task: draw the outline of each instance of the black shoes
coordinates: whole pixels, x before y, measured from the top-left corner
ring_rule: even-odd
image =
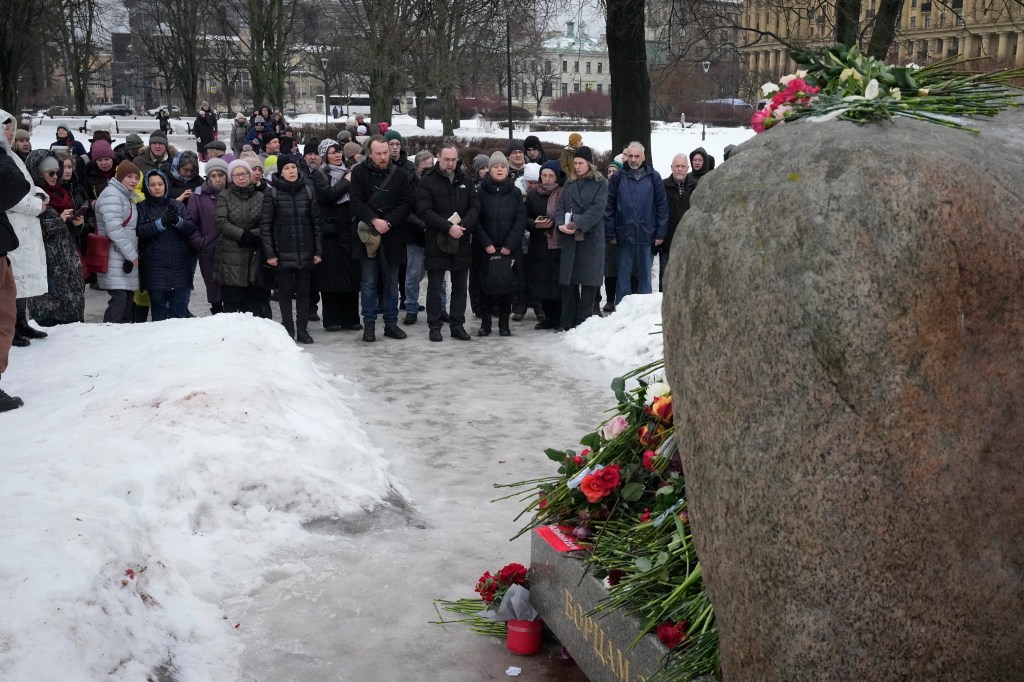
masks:
[[[298,331],[296,338],[297,342],[303,344],[310,344],[314,343],[314,340],[308,332],[308,330],[303,329]]]
[[[602,309],[603,312],[607,313],[611,313],[616,311],[615,305],[613,301],[608,301]]]
[[[558,321],[556,320],[546,318],[546,319],[538,323],[533,328],[539,330],[544,330],[555,329],[558,325]]]
[[[16,347],[26,347],[30,345],[29,339],[16,333],[12,341],[12,345]]]
[[[413,313],[407,313],[404,318],[403,324],[407,325],[411,325],[417,323],[417,314]]]
[[[324,327],[324,330],[328,332],[339,332],[343,330],[343,327],[340,325],[331,325]]]
[[[499,315],[499,335],[503,337],[511,336],[511,333],[509,325],[509,319],[508,315]],[[512,319],[515,319],[514,315]]]
[[[432,342],[441,342],[443,339],[441,331],[438,329],[429,329],[429,340]]]
[[[363,329],[362,324],[358,323],[354,323],[347,325],[341,325],[339,329],[350,331],[359,331]]]
[[[375,323],[371,322],[365,324],[363,328],[363,332],[362,339],[365,342],[376,342],[375,331]]]
[[[45,332],[37,330],[26,323],[21,325],[16,325],[15,332],[15,336],[21,336],[29,340],[46,338],[49,335]]]
[[[1,389],[0,391],[0,413],[16,409],[24,405],[21,398],[9,395]]]
[[[490,335],[492,330],[492,318],[490,314],[485,314],[481,316],[481,325],[477,332],[477,336],[484,337]]]
[[[387,337],[398,340],[407,338],[407,334],[400,328],[396,325],[385,325],[384,330],[384,336]]]
[[[520,312],[518,312],[514,314],[513,313],[512,320],[517,321],[521,321],[525,318],[525,314]]]
[[[466,341],[470,341],[471,337],[464,327],[458,326],[451,329],[451,337],[454,339]]]

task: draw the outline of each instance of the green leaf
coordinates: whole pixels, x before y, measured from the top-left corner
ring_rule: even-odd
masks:
[[[623,487],[621,495],[622,499],[627,502],[634,502],[638,500],[642,497],[644,489],[642,484],[636,481],[629,483]]]
[[[615,377],[611,383],[611,388],[617,400],[622,403],[627,401],[627,396],[625,390],[625,379],[622,377]]]
[[[656,558],[655,565],[659,567],[665,564],[669,559],[669,554],[664,551],[660,551]]]
[[[675,502],[676,496],[675,491],[673,486],[663,486],[656,491],[655,497],[658,502],[671,504]]]
[[[550,448],[544,450],[547,457],[552,461],[561,462],[565,459],[566,455],[565,451],[558,450]]]
[[[641,573],[646,573],[652,569],[652,563],[649,558],[643,557],[638,557],[634,559],[634,564]]]
[[[601,441],[600,436],[596,431],[591,433],[587,434],[580,440],[581,444],[596,452],[599,448]]]

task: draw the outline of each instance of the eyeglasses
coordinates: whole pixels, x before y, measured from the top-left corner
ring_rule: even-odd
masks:
[[[47,170],[49,171],[44,171],[43,175],[47,177],[54,177],[57,175],[57,171],[53,170]]]
[[[232,177],[235,178],[246,178],[250,177],[251,173],[243,171],[240,171],[232,173]]]

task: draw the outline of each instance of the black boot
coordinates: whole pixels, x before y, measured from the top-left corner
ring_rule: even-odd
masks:
[[[298,330],[296,338],[297,342],[303,344],[310,344],[314,343],[314,339],[310,335],[307,329],[303,328]]]
[[[483,313],[481,316],[481,325],[477,333],[477,335],[482,337],[489,336],[492,330],[492,317],[490,313]]]
[[[21,398],[9,395],[1,389],[0,392],[0,412],[4,412],[19,408],[24,404]]]
[[[375,331],[375,322],[366,322],[363,327],[363,333],[362,338],[364,342],[376,342]]]
[[[30,345],[29,339],[16,333],[12,340],[12,345],[15,347],[26,347]]]
[[[23,337],[30,340],[33,339],[40,339],[45,338],[49,335],[44,332],[37,330],[26,322],[16,325],[15,330],[15,335]]]
[[[407,333],[396,325],[387,325],[386,323],[384,330],[384,335],[389,338],[399,340],[407,338]]]
[[[498,324],[499,328],[499,335],[503,337],[511,336],[509,315],[503,314],[499,316],[499,320]]]
[[[211,303],[211,314],[214,315],[223,313],[223,302]]]
[[[455,339],[466,341],[471,340],[471,337],[463,326],[453,326],[450,331],[451,337]]]

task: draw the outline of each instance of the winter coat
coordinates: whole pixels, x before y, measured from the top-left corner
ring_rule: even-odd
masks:
[[[237,120],[232,123],[230,147],[236,158],[241,155],[243,146],[247,143],[246,141],[249,131],[249,126],[247,122],[239,124]]]
[[[86,186],[91,200],[97,199],[109,182],[114,180],[116,163],[108,173],[100,170],[95,161],[90,161],[86,164],[84,173]]]
[[[614,174],[608,182],[608,195],[604,216],[606,239],[614,239],[620,244],[635,244],[652,245],[655,240],[664,240],[668,232],[668,205],[663,180],[659,174],[647,164],[636,170],[628,168]]]
[[[548,232],[557,231],[557,227],[542,229],[535,228],[535,218],[542,216],[551,217],[556,225],[559,221],[552,216],[547,215],[548,196],[543,196],[535,188],[527,192],[525,204],[529,238],[529,251],[525,256],[525,272],[531,294],[540,300],[560,300],[559,276],[561,255],[560,249],[548,249]],[[563,190],[561,187],[554,191],[560,196]]]
[[[75,158],[86,155],[86,151],[84,146],[81,142],[77,141],[69,128],[64,125],[58,125],[56,130],[64,129],[67,133],[67,138],[61,139],[58,135],[55,140],[51,145],[51,149],[58,147],[67,148],[61,150]]]
[[[46,256],[44,244],[40,228],[39,216],[47,197],[43,190],[35,186],[25,164],[16,154],[10,153],[9,157],[16,165],[26,186],[26,190],[15,205],[7,210],[6,216],[16,236],[18,244],[17,250],[8,249],[8,255],[14,275],[18,298],[26,298],[45,294],[48,290]],[[0,110],[0,120],[14,117],[6,112]]]
[[[170,130],[169,114],[164,110],[162,110],[155,116],[158,121],[160,130],[166,132]]]
[[[214,279],[221,285],[240,287],[249,287],[248,274],[250,260],[259,247],[242,244],[243,234],[248,233],[253,238],[259,239],[264,196],[251,184],[243,190],[232,184],[218,194],[215,210],[215,221],[219,234],[214,255]]]
[[[193,249],[198,256],[201,273],[207,288],[207,298],[210,303],[219,303],[222,299],[220,288],[214,276],[215,251],[220,234],[216,224],[215,213],[219,190],[214,189],[208,179],[196,189],[186,205],[189,217],[198,228],[188,237]]]
[[[246,133],[245,143],[250,145],[255,153],[260,153],[262,149],[264,138],[270,134],[266,132],[266,125],[263,132],[254,126]]]
[[[211,113],[204,115],[197,115],[192,127],[192,131],[197,140],[197,146],[200,151],[204,150],[206,144],[214,140],[214,126],[210,119]]]
[[[275,174],[271,181],[271,186],[264,195],[261,222],[261,236],[264,259],[277,258],[280,269],[300,269],[313,267],[313,257],[322,255],[322,225],[318,203],[313,196],[313,192],[300,178],[294,182],[289,182]]]
[[[559,164],[561,169],[567,178],[574,177],[575,173],[574,168],[575,148],[567,145],[563,149],[559,158]]]
[[[370,199],[394,166],[390,161],[386,169],[379,169],[368,156],[352,170],[350,196],[352,219],[354,223],[363,222],[370,224],[374,218],[381,218],[391,223],[391,229],[382,236],[379,250],[383,252],[389,263],[398,263],[403,260],[407,241],[406,222],[416,202],[412,182],[408,174],[400,168],[396,168],[394,174],[383,191],[370,204]]]
[[[350,206],[350,200],[337,203],[350,193],[350,181],[343,178],[332,186],[326,164],[310,174],[323,223],[323,244],[322,261],[317,267],[317,282],[321,291],[331,293],[360,291],[361,270],[358,258],[362,246],[352,225]]]
[[[457,168],[451,181],[440,169],[436,163],[434,168],[427,170],[419,179],[416,190],[416,212],[425,225],[425,269],[430,270],[445,270],[456,271],[468,269],[472,263],[472,236],[478,228],[480,217],[480,198],[461,168]],[[456,211],[461,219],[461,224],[466,230],[462,237],[455,241],[448,233],[450,226],[449,219]],[[450,254],[440,248],[442,243],[448,246],[457,246],[457,253]]]
[[[604,273],[605,245],[604,214],[608,190],[608,182],[602,174],[593,170],[582,178],[571,176],[564,187],[555,218],[556,224],[564,224],[564,214],[572,212],[572,219],[583,239],[578,241],[575,235],[561,234],[561,252],[559,281],[561,285],[602,286]]]
[[[28,299],[29,313],[43,327],[84,321],[84,284],[80,259],[76,244],[76,237],[81,228],[64,221],[56,209],[49,206],[37,222],[42,228],[47,270],[48,293]],[[31,151],[26,160],[27,168],[37,187],[44,188],[45,180],[39,166],[45,157],[57,158],[57,154],[47,149]],[[73,203],[73,199],[68,195],[68,199]]]
[[[176,154],[171,163],[170,171],[167,175],[170,182],[168,194],[175,199],[190,188],[194,192],[204,183],[204,179],[199,173],[199,164],[198,155],[190,150],[185,150]],[[197,171],[188,179],[180,174],[179,169],[187,160],[191,160]],[[188,199],[183,203],[188,204]]]
[[[139,270],[135,267],[129,274],[123,271],[124,263],[138,259],[137,238],[138,211],[133,203],[134,192],[130,191],[120,182],[115,180],[103,191],[96,203],[97,233],[109,237],[111,241],[109,249],[108,272],[96,274],[100,289],[136,291],[139,287]]]
[[[481,183],[479,199],[480,205],[480,224],[474,232],[473,244],[478,248],[484,250],[491,245],[497,250],[505,248],[518,258],[522,252],[523,235],[526,228],[526,215],[525,206],[519,191],[510,177],[500,183],[494,182],[488,175]]]
[[[685,176],[682,182],[677,182],[671,174],[663,182],[669,209],[668,216],[668,226],[666,238],[659,250],[668,252],[675,232],[682,217],[689,208],[690,195],[695,187],[695,183],[691,185],[687,185]]]
[[[32,189],[32,185],[23,175],[13,160],[16,154],[9,153],[0,144],[0,257],[4,257],[19,247],[19,240],[6,212],[20,202]]]
[[[143,176],[150,170],[159,169],[169,176],[173,160],[179,152],[175,147],[168,145],[164,156],[159,159],[154,159],[149,147],[145,146],[140,149],[133,162],[140,170]]]
[[[151,195],[148,184],[149,178],[157,174],[161,176],[167,187],[167,179],[162,172],[154,170],[148,172],[144,178],[143,189],[146,199],[135,207],[139,214],[137,232],[139,240],[141,279],[141,289],[148,291],[168,291],[186,288],[191,289],[193,284],[192,250],[188,241],[199,228],[187,213],[184,204],[166,195],[158,199]],[[178,217],[178,222],[174,227],[164,224],[163,216],[168,206],[173,207]]]

